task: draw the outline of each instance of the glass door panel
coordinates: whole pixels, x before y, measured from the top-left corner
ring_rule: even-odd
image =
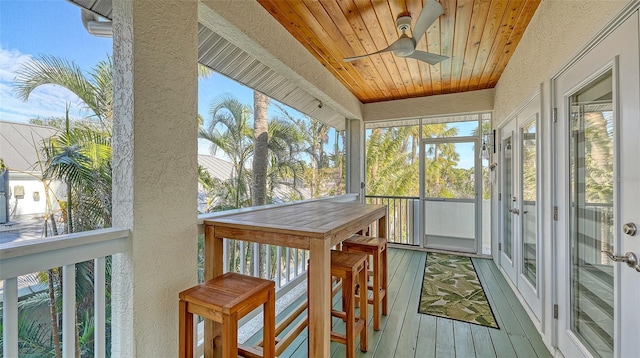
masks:
[[[571,128],[570,153],[570,279],[571,329],[586,347],[598,356],[605,357],[613,357],[614,341],[613,337],[614,327],[614,277],[613,262],[603,255],[602,250],[613,252],[614,238],[613,184],[615,180],[614,175],[614,120],[612,98],[612,72],[608,71],[569,97],[570,122]]]
[[[509,260],[513,260],[513,229],[512,198],[514,198],[513,181],[513,151],[512,144],[513,140],[512,135],[510,135],[504,139],[502,144],[503,154],[504,175],[503,176],[503,190],[504,196],[502,199],[503,226],[502,249],[503,253]]]
[[[536,289],[537,271],[537,172],[536,168],[537,158],[537,147],[536,120],[521,128],[521,154],[522,166],[521,176],[522,194],[522,223],[521,227],[522,243],[522,255],[521,270],[522,274],[531,285]]]
[[[423,146],[424,155],[425,238],[427,247],[454,251],[477,252],[477,191],[478,187],[476,165],[478,158],[476,142],[445,140],[427,140]]]

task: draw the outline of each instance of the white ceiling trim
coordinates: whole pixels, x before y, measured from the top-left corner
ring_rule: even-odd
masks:
[[[330,125],[340,130],[344,130],[345,124],[344,117],[317,98],[301,88],[295,85],[291,81],[265,65],[257,59],[235,46],[219,35],[203,25],[199,23],[198,39],[199,44],[198,53],[199,62],[215,71],[235,80],[299,111],[322,122]]]

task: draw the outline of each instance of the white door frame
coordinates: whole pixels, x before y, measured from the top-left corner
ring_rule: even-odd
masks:
[[[499,250],[498,262],[519,292],[539,323],[542,319],[542,310],[543,287],[541,277],[543,273],[542,267],[544,246],[541,239],[542,225],[542,193],[541,189],[542,177],[541,172],[542,168],[541,161],[541,110],[540,91],[537,92],[521,105],[516,111],[500,128],[500,144],[504,144],[503,141],[507,136],[512,135],[513,193],[517,201],[511,206],[519,211],[518,215],[512,214],[512,244],[513,252],[511,260],[506,256],[503,250]],[[523,247],[522,222],[524,218],[524,203],[522,189],[522,156],[521,149],[522,137],[521,133],[523,128],[534,121],[536,126],[536,180],[538,184],[536,189],[536,281],[534,286],[524,276],[522,271],[523,257],[522,253]],[[499,203],[499,241],[504,245],[504,200],[510,199],[505,197],[504,188],[505,173],[504,158],[504,148],[500,148],[499,159],[500,176],[499,182],[502,199]]]
[[[552,79],[552,102],[558,110],[558,121],[555,125],[554,152],[556,152],[554,200],[558,208],[558,216],[554,231],[555,250],[552,259],[556,274],[553,297],[554,303],[559,305],[559,317],[554,328],[554,340],[565,356],[588,356],[592,354],[570,330],[570,261],[568,257],[570,250],[569,145],[568,141],[569,127],[567,116],[568,97],[606,71],[613,70],[613,106],[616,130],[614,140],[614,220],[614,249],[617,254],[633,251],[640,255],[640,239],[623,235],[621,231],[622,222],[640,222],[640,178],[638,155],[640,148],[637,138],[629,134],[640,131],[639,119],[640,111],[639,69],[638,42],[639,37],[638,16],[637,10],[614,31]],[[622,264],[613,264],[614,280],[614,357],[637,356],[637,335],[640,330],[640,314],[637,309],[637,299],[640,295],[640,274]]]
[[[474,238],[475,242],[474,248],[471,252],[477,254],[482,252],[482,162],[479,154],[481,142],[479,137],[464,136],[462,137],[430,138],[421,139],[420,144],[420,202],[421,228],[420,230],[422,239],[420,244],[424,248],[429,248],[427,244],[425,218],[426,212],[425,203],[427,200],[425,193],[426,192],[425,183],[426,178],[424,174],[426,169],[425,166],[425,146],[434,143],[474,143],[474,148],[475,197],[474,201],[475,209],[475,217],[474,228],[475,234]],[[478,129],[482,129],[482,122],[479,118]],[[441,247],[430,247],[433,249],[447,250]]]

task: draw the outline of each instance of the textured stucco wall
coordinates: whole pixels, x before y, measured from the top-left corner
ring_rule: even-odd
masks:
[[[492,111],[494,103],[494,89],[483,90],[452,94],[441,95],[425,97],[365,104],[363,108],[364,121],[402,119],[429,116],[454,114],[484,111]]]
[[[319,63],[311,53],[307,50],[255,0],[202,0],[199,9],[199,21],[203,24],[246,52],[260,59],[263,63],[303,88],[320,100],[325,104],[330,106],[347,118],[362,119],[360,101],[343,86],[330,72]]]
[[[553,346],[558,343],[554,337],[554,332],[557,321],[553,318],[554,288],[557,272],[553,272],[554,264],[554,249],[551,238],[555,235],[552,209],[554,204],[552,193],[555,180],[552,176],[555,152],[551,151],[552,145],[551,140],[552,122],[549,116],[551,112],[551,79],[578,54],[580,50],[600,32],[629,1],[605,0],[591,1],[543,0],[531,21],[520,42],[495,88],[495,104],[493,116],[493,127],[499,128],[508,121],[515,119],[529,107],[522,107],[533,95],[540,94],[529,106],[539,111],[539,147],[540,195],[539,200],[541,225],[539,234],[542,253],[539,265],[541,272],[541,288],[542,314],[538,321],[528,308],[526,301],[521,300],[541,334],[544,342],[553,354],[561,355]],[[493,209],[498,213],[498,203],[496,194],[499,190],[495,181]],[[499,230],[498,218],[495,214],[493,220],[494,234],[496,238]],[[498,256],[498,251],[494,249],[494,255]]]
[[[196,208],[197,186],[197,4],[195,0],[173,1],[131,0],[114,0],[114,135],[113,208],[114,226],[131,230],[130,248],[126,253],[113,256],[113,357],[172,357],[177,355],[178,323],[177,300],[179,291],[195,284],[197,276],[197,213]]]
[[[541,83],[547,81],[581,49],[628,1],[606,0],[592,1],[578,0],[574,1],[566,0],[544,0],[540,5],[525,32],[496,87],[494,115],[494,126],[499,124],[533,93],[538,90]]]

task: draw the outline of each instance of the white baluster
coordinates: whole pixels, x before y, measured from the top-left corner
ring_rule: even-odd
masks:
[[[18,291],[17,278],[12,278],[4,279],[3,310],[3,357],[18,357],[18,310],[17,306],[18,300]]]
[[[62,322],[62,327],[63,341],[62,352],[64,358],[75,358],[75,344],[76,306],[75,288],[76,288],[75,264],[71,264],[63,266],[63,278],[62,297],[63,301],[62,306],[63,317]]]
[[[105,357],[106,353],[106,297],[105,289],[106,283],[106,257],[99,257],[94,260],[94,310],[95,314],[94,323],[94,358],[101,358]]]

